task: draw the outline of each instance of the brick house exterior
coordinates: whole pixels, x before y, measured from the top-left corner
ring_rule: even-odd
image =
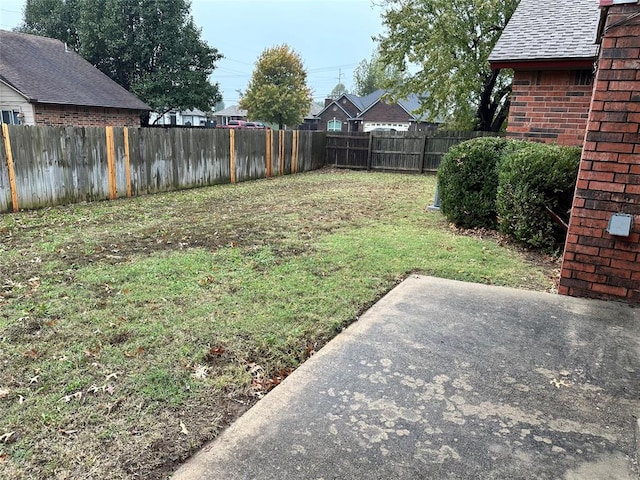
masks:
[[[507,131],[509,137],[543,142],[582,146],[588,117],[592,91],[593,68],[597,55],[598,48],[595,42],[598,23],[598,0],[574,0],[563,2],[552,0],[522,0],[489,57],[492,69],[508,68],[514,70],[514,75]]]
[[[73,51],[68,50],[64,43],[54,39],[0,30],[0,122],[13,124],[55,126],[140,126],[140,115],[151,110],[149,106],[119,85]]]
[[[34,104],[35,121],[34,124],[44,126],[66,126],[71,125],[80,127],[91,126],[121,126],[136,127],[140,126],[140,116],[139,112],[125,109],[105,108],[81,106],[46,104]]]
[[[415,122],[415,118],[411,115],[397,103],[388,103],[380,101],[371,106],[369,109],[362,114],[363,121],[364,120],[377,123],[385,122],[394,123],[411,123],[414,130],[419,125]]]
[[[554,142],[559,144],[580,146],[583,144],[592,92],[591,70],[515,70],[507,130],[509,137],[550,143]]]
[[[562,294],[610,299],[622,299],[631,303],[640,303],[640,5],[636,1],[614,0],[602,0],[603,12],[601,49],[592,102],[563,260],[559,289]],[[630,215],[633,222],[628,236],[608,234],[608,223],[612,216],[620,213]]]
[[[420,107],[420,102],[417,96],[411,95],[408,99],[395,102],[388,102],[383,99],[384,91],[378,90],[362,98],[351,94],[344,94],[336,99],[326,99],[324,108],[316,116],[318,120],[318,130],[349,132],[366,132],[378,128],[391,129],[401,131],[424,131],[437,129],[441,122],[427,122],[425,116],[420,116],[414,113]]]

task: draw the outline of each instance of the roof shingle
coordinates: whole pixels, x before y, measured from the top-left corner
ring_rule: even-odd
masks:
[[[43,103],[143,110],[151,110],[149,106],[105,75],[75,52],[67,50],[62,42],[49,38],[0,30],[0,79],[25,96],[29,101]]]
[[[522,0],[521,1],[489,57],[489,62],[515,62],[549,60],[588,59],[597,57],[598,47],[595,43],[599,17],[599,0]]]

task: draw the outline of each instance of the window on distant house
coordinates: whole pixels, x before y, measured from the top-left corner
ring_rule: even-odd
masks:
[[[0,123],[4,123],[14,125],[19,125],[21,124],[19,116],[19,111],[9,110],[1,110],[1,119]]]
[[[175,113],[171,113],[170,116],[170,125],[177,125],[177,117]]]
[[[575,85],[588,86],[592,84],[593,74],[592,70],[579,70],[575,72]]]
[[[334,119],[327,122],[327,131],[341,131],[342,129],[342,122],[343,121]]]

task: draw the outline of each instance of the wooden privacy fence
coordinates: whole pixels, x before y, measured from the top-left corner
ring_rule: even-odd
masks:
[[[327,134],[327,164],[340,168],[397,171],[422,173],[437,171],[443,156],[451,146],[473,138],[484,136],[496,136],[497,134],[489,132],[461,132],[445,131],[441,132],[380,132],[337,134]]]
[[[325,136],[324,132],[215,129],[162,129],[114,127],[38,127],[10,126],[3,123],[0,150],[0,212],[17,211],[61,204],[111,199],[218,184],[238,182],[317,169],[324,165],[325,149]]]

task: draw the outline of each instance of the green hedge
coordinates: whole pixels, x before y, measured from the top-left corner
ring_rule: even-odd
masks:
[[[576,181],[581,152],[579,148],[512,140],[495,137],[485,137],[467,141],[452,147],[444,157],[438,172],[438,182],[441,212],[453,223],[464,228],[496,228],[522,242],[545,251],[556,251],[563,246],[566,233],[564,229],[555,223],[545,207],[568,220]]]
[[[493,228],[497,227],[496,196],[498,181],[496,166],[505,148],[509,143],[507,139],[496,137],[484,137],[467,141],[454,146],[450,149],[444,157],[438,171],[438,183],[441,211],[452,223],[465,228],[475,228],[480,227]]]
[[[554,221],[545,207],[549,207],[553,211],[568,220],[576,182],[581,153],[580,148],[527,142],[520,148],[506,152],[500,162],[498,170],[499,182],[496,201],[500,231],[510,235],[519,241],[545,251],[556,251],[562,248],[567,232]]]

